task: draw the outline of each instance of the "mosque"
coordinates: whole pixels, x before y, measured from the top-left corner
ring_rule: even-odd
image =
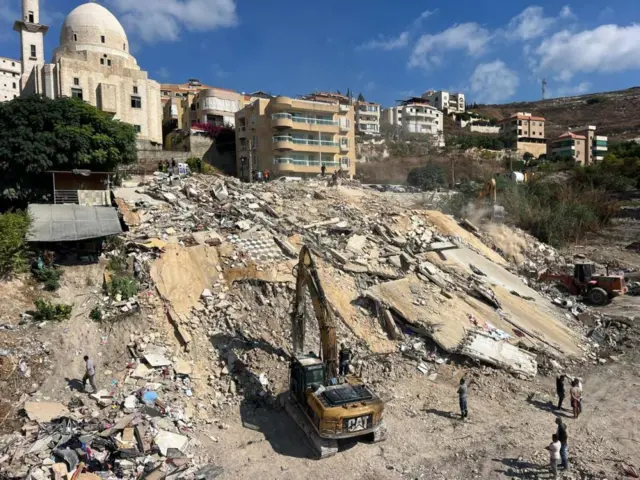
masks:
[[[115,16],[103,6],[93,2],[80,5],[69,13],[61,28],[59,46],[53,51],[52,63],[45,63],[44,37],[49,27],[40,23],[40,11],[39,0],[22,0],[22,19],[15,22],[14,29],[20,33],[22,70],[21,79],[21,96],[39,94],[50,98],[75,97],[83,100],[110,114],[113,118],[135,126],[139,143],[144,141],[162,144],[162,109],[159,83],[149,79],[148,72],[142,70],[130,52],[130,46],[125,30]]]

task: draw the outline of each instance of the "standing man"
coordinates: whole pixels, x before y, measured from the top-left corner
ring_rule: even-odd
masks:
[[[202,173],[202,159],[198,157],[196,161],[196,166],[198,173]]]
[[[349,371],[349,369],[351,358],[351,351],[346,348],[344,344],[341,344],[341,348],[339,354],[339,374],[342,376],[346,376]]]
[[[556,379],[556,390],[558,398],[558,404],[556,408],[558,410],[562,410],[562,405],[565,395],[565,383],[564,385],[565,378],[565,374],[559,374]]]
[[[460,379],[460,385],[458,389],[459,400],[459,404],[461,413],[461,419],[464,419],[468,417],[467,398],[468,391],[468,387],[471,382],[464,377]]]
[[[579,382],[577,378],[572,381],[572,386],[570,390],[571,404],[573,412],[574,418],[576,420],[581,412],[581,403],[582,391],[579,386]]]
[[[326,166],[323,164],[322,163],[321,170],[321,176],[324,177],[326,176]]]
[[[95,369],[94,362],[86,355],[84,356],[85,366],[85,374],[83,378],[83,387],[86,391],[86,383],[88,379],[93,390],[93,394],[97,392],[97,390],[94,379],[95,375]]]
[[[560,453],[561,445],[559,440],[557,434],[552,434],[552,441],[546,448],[550,454],[550,468],[552,475],[554,479],[558,478],[557,472],[558,466],[558,461],[560,458]]]
[[[568,457],[567,442],[568,438],[566,426],[562,421],[561,417],[557,417],[556,420],[557,428],[557,432],[556,434],[561,445],[560,452],[561,468],[568,470]]]

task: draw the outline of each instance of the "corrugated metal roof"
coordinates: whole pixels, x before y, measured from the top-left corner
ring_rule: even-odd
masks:
[[[72,205],[30,204],[28,209],[32,219],[32,226],[28,236],[28,242],[60,242],[84,240],[121,234],[122,230],[116,209],[111,207],[95,207]]]

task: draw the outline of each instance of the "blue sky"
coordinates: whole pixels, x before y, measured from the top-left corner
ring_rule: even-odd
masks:
[[[636,85],[640,66],[640,23],[640,0],[584,0],[579,3],[543,0],[531,4],[501,0],[420,1],[416,0],[330,0],[307,2],[288,0],[104,0],[99,2],[114,12],[124,25],[138,63],[160,82],[180,83],[198,77],[203,83],[247,92],[259,90],[294,96],[317,90],[362,92],[367,99],[391,106],[396,100],[432,89],[448,89],[465,92],[469,101],[498,103],[540,99],[540,80],[546,78],[550,97],[626,88]],[[20,0],[0,0],[0,56],[19,57],[19,35],[11,30],[12,21],[19,15]],[[41,0],[44,21],[50,25],[45,47],[49,58],[58,42],[59,29],[67,13],[83,1],[77,0]]]

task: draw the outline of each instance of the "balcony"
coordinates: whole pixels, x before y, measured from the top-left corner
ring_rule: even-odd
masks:
[[[293,126],[292,116],[287,113],[280,113],[271,115],[272,125],[275,128],[292,128]]]
[[[349,120],[347,119],[343,119],[345,120],[340,121],[340,131],[344,132],[348,132],[351,128],[351,124]]]
[[[283,136],[273,136],[274,149],[281,150],[293,150],[303,152],[334,153],[338,153],[338,142],[330,140],[314,139],[302,138],[289,135]]]
[[[341,113],[345,113],[349,112],[350,108],[350,106],[345,104],[340,104],[339,109],[339,110]]]
[[[339,162],[332,161],[309,160],[303,160],[297,159],[290,157],[274,157],[274,164],[278,164],[281,165],[285,164],[301,166],[308,167],[316,167],[320,168],[323,164],[328,168],[336,168],[340,166]]]
[[[282,96],[278,96],[273,99],[271,103],[272,108],[277,109],[288,109],[292,108],[293,102],[293,101],[290,97]]]
[[[348,152],[350,148],[348,143],[342,143],[341,141],[340,146],[340,151],[343,152]]]

